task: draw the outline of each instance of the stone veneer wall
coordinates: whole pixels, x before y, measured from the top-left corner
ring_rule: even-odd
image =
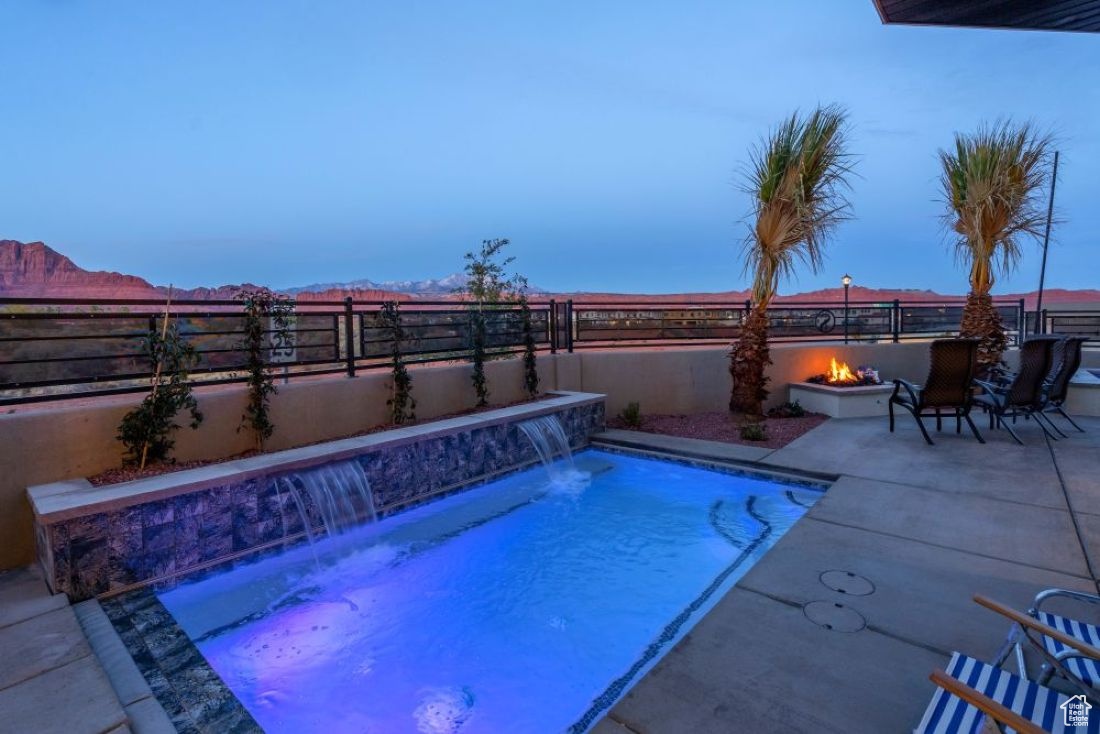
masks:
[[[35,525],[39,560],[53,589],[79,600],[184,573],[223,559],[268,546],[303,533],[303,521],[288,493],[276,493],[275,478],[296,472],[295,468],[231,483],[99,511],[51,522],[37,515]],[[537,461],[537,455],[517,424],[539,413],[504,420],[487,418],[485,424],[476,424],[410,441],[396,438],[349,458],[361,463],[367,473],[376,507],[385,514],[443,493],[489,479]],[[605,417],[603,396],[589,396],[589,401],[555,410],[574,448],[586,445],[591,434],[603,428]],[[317,509],[311,505],[306,509],[314,528],[323,528]]]

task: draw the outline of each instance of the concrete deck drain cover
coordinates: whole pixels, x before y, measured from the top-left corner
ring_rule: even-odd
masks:
[[[858,632],[866,627],[866,620],[860,613],[851,608],[839,603],[828,601],[813,601],[804,605],[803,612],[808,620],[828,630],[842,632]]]
[[[868,579],[852,572],[837,570],[830,570],[822,573],[819,578],[822,584],[831,590],[848,595],[863,596],[872,594],[876,589],[873,583]]]

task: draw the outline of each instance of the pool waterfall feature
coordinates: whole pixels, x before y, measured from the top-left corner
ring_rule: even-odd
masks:
[[[34,515],[38,558],[52,591],[67,593],[74,601],[123,591],[151,583],[172,583],[178,576],[332,532],[338,534],[372,516],[384,517],[524,468],[541,460],[540,447],[548,450],[548,459],[561,453],[562,437],[551,428],[539,448],[529,440],[519,424],[546,416],[556,416],[569,449],[586,446],[590,436],[604,427],[604,395],[557,391],[545,400],[196,468],[119,484],[94,487],[81,478],[27,489]],[[345,472],[346,485],[336,481],[334,472]],[[347,461],[346,469],[333,468]]]
[[[311,504],[317,508],[322,520],[325,534],[330,537],[343,534],[364,523],[377,521],[377,514],[368,477],[361,464],[354,460],[347,460],[310,468],[284,476],[277,476],[274,480],[277,503],[285,533],[288,523],[285,515],[287,504],[283,502],[281,493],[286,492],[292,500],[292,507],[297,511],[308,541],[313,544],[314,536],[308,508]]]
[[[559,482],[570,482],[583,481],[587,475],[576,468],[569,439],[558,416],[545,415],[522,422],[518,426],[538,454],[539,459],[552,481]]]

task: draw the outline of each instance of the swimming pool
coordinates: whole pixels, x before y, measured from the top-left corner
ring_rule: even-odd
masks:
[[[160,600],[237,698],[266,732],[419,732],[423,734],[586,731],[637,680],[763,555],[820,496],[821,489],[591,449],[576,455],[577,470],[552,481],[539,466],[345,534],[161,592]]]

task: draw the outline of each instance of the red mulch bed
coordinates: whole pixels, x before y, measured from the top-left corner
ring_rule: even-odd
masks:
[[[183,462],[151,464],[140,470],[136,467],[123,467],[113,468],[88,478],[89,482],[94,486],[100,486],[136,480],[173,472],[186,470],[255,456],[261,452],[254,449],[235,455],[216,459],[198,460]],[[350,435],[325,439],[292,447],[297,448],[338,440],[371,434],[399,427],[403,428],[461,416],[465,416],[518,405],[539,402],[556,396],[541,394],[534,398],[514,402],[471,409],[423,420],[418,420],[396,426],[391,424],[382,424]]]
[[[781,448],[827,420],[827,416],[809,413],[801,417],[767,418],[764,422],[767,441],[751,441],[740,439],[740,429],[745,421],[732,415],[727,411],[720,411],[685,415],[643,415],[641,428],[631,429],[618,417],[607,419],[608,428],[614,428],[725,442],[730,443],[776,449]]]

